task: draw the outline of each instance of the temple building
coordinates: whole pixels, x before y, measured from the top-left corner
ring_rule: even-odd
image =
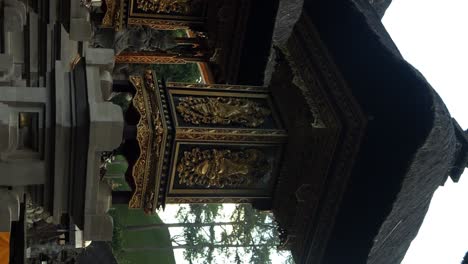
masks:
[[[123,204],[151,215],[168,204],[191,203],[248,203],[257,209],[273,211],[281,236],[281,249],[291,250],[295,263],[400,263],[421,225],[434,192],[450,178],[456,182],[468,165],[468,135],[450,115],[442,100],[421,74],[404,60],[380,21],[385,9],[385,1],[345,0],[290,1],[128,0],[38,1],[0,0],[0,200],[0,232],[9,233],[10,263],[29,263],[42,258],[41,249],[64,261],[73,257],[69,249],[85,247],[91,241],[112,241],[113,221],[109,211],[113,204]],[[188,83],[165,81],[169,78],[154,71],[153,64],[181,64],[197,63],[203,77],[200,82]],[[108,167],[117,162],[128,164],[124,175],[113,174]],[[124,109],[111,101],[119,93],[128,96],[128,106]]]

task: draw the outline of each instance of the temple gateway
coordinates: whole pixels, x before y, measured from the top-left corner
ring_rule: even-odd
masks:
[[[84,247],[91,241],[112,241],[113,221],[108,211],[113,205],[122,204],[150,215],[170,204],[191,203],[247,203],[259,210],[272,211],[281,236],[281,249],[291,250],[295,263],[400,263],[421,225],[435,190],[449,178],[457,182],[468,164],[468,135],[451,116],[441,99],[420,73],[404,60],[380,21],[384,9],[374,1],[354,0],[301,1],[263,0],[161,0],[157,1],[131,0],[35,1],[0,0],[0,200],[0,231],[8,234],[10,263],[33,263],[41,258],[44,250],[61,252],[68,247]],[[200,71],[200,79],[194,82],[173,82],[170,76],[156,73],[155,64],[194,64]],[[106,167],[121,156],[128,167],[123,175],[113,175]],[[112,99],[124,93],[128,100],[125,109],[113,103]],[[73,261],[69,251],[60,255],[61,261]]]

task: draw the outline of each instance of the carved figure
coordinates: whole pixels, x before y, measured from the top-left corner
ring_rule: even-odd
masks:
[[[191,10],[191,4],[192,0],[137,0],[137,8],[142,10],[146,12],[162,13],[169,14],[189,14]]]
[[[256,149],[249,149],[241,151],[221,150],[214,149],[202,150],[199,148],[195,148],[190,151],[185,151],[184,155],[178,164],[177,169],[179,177],[179,183],[189,186],[203,186],[208,188],[213,187],[217,188],[247,186],[254,183],[270,171],[270,166],[262,152]]]
[[[114,48],[117,55],[124,51],[134,52],[157,51],[165,51],[174,48],[178,45],[175,38],[171,37],[167,32],[155,30],[147,27],[139,26],[126,28],[116,33],[114,39]]]
[[[181,99],[177,107],[176,106],[177,111],[183,118],[185,122],[191,123],[196,125],[203,124],[226,125],[237,124],[249,127],[257,127],[264,123],[266,118],[271,114],[270,110],[262,106],[258,103],[252,100],[240,98],[224,97],[186,97]]]

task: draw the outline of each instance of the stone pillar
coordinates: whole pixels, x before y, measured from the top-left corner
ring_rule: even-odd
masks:
[[[47,97],[46,88],[42,87],[14,87],[8,86],[6,87],[0,87],[0,102],[4,102],[10,104],[19,103],[17,102],[26,103],[47,103]]]
[[[11,218],[10,211],[8,206],[0,206],[0,232],[10,232],[11,228]]]
[[[2,172],[0,176],[0,186],[18,186],[37,185],[45,183],[45,165],[43,161],[25,160],[20,160],[16,161],[0,162],[0,171]]]
[[[92,35],[92,30],[88,11],[81,3],[81,1],[70,1],[71,4],[70,9],[71,16],[70,21],[70,39],[77,41],[89,41]]]
[[[0,54],[0,81],[9,81],[13,78],[14,74],[14,67],[13,60],[13,56],[8,54]]]
[[[4,22],[4,33],[5,53],[0,60],[0,81],[5,82],[16,82],[22,84],[21,79],[22,73],[24,66],[24,29],[27,19],[27,10],[25,5],[22,1],[16,0],[4,0],[4,7],[3,14],[0,14],[3,18]],[[11,58],[7,57],[11,55]]]
[[[10,216],[10,221],[19,221],[20,215],[20,196],[16,192],[5,189],[0,189],[0,206],[5,206],[9,208]]]
[[[26,15],[27,10],[25,5],[23,2],[16,0],[5,0],[4,15],[3,13],[4,19],[4,26],[6,32],[23,32],[23,27],[26,23],[27,18]]]
[[[90,113],[90,125],[89,144],[87,162],[87,170],[86,193],[84,224],[83,236],[85,240],[106,241],[112,239],[112,218],[107,214],[112,198],[110,186],[105,182],[99,180],[100,164],[100,156],[103,151],[110,151],[118,147],[121,142],[124,124],[122,111],[119,106],[107,101],[103,90],[108,89],[102,85],[108,86],[110,81],[106,72],[111,70],[114,64],[114,51],[110,49],[97,49],[89,48],[85,50],[86,60],[86,71],[89,109]]]

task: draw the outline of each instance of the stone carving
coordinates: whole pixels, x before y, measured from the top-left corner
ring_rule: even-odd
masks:
[[[267,173],[271,170],[270,166],[264,154],[260,151],[256,149],[249,149],[240,151],[222,150],[215,149],[203,150],[199,148],[195,148],[190,151],[185,151],[177,166],[177,171],[179,178],[179,183],[188,186],[203,186],[208,188],[212,187],[216,188],[248,186],[255,183]]]
[[[137,0],[137,8],[146,12],[152,12],[162,14],[180,14],[185,15],[190,14],[191,8],[192,0]]]
[[[185,97],[180,99],[180,101],[176,108],[178,113],[181,115],[185,122],[194,124],[195,125],[205,124],[218,125],[229,125],[234,124],[249,127],[257,127],[263,124],[265,120],[272,112],[258,103],[252,100],[242,98],[222,97]]]
[[[114,40],[114,48],[117,55],[124,51],[133,52],[145,52],[164,51],[169,50],[176,47],[178,44],[175,39],[175,38],[166,32],[157,30],[150,28],[142,26],[135,26],[127,28],[120,31],[116,32]]]
[[[34,223],[37,223],[42,221],[47,224],[52,224],[53,220],[53,218],[43,207],[35,205],[29,197],[28,197],[26,201],[26,208],[25,217],[27,229],[29,229],[33,228]]]
[[[189,61],[216,61],[219,56],[219,49],[213,49],[209,46],[208,39],[202,34],[198,34],[194,37],[176,37],[171,31],[163,30],[159,30],[144,26],[131,26],[115,33],[115,36],[112,44],[116,55],[116,63],[164,64],[183,64]],[[98,31],[95,35],[94,46],[102,46],[107,45],[107,41],[106,36],[100,36],[107,33]]]

